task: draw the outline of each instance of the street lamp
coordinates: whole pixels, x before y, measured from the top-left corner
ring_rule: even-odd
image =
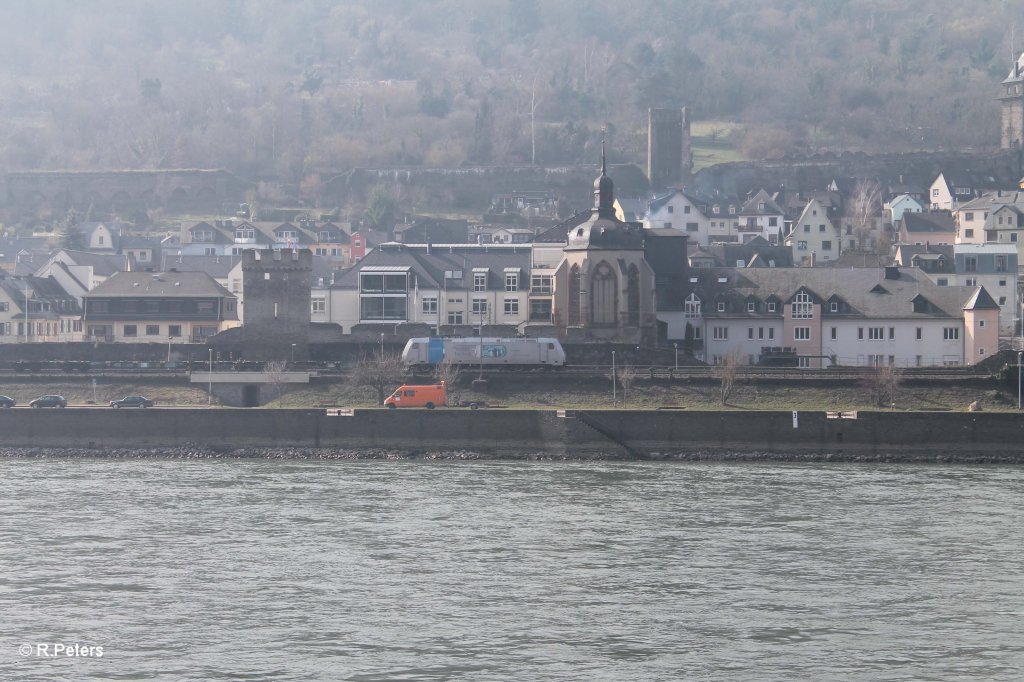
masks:
[[[295,352],[297,344],[292,342],[291,347],[291,362],[294,366],[295,360]]]
[[[678,344],[677,342],[673,342],[674,352],[675,350],[675,356],[674,369],[678,371]]]
[[[383,365],[384,363],[384,341],[385,335],[382,331],[380,334],[380,364]]]
[[[212,405],[212,372],[213,354],[213,350],[211,347],[209,350],[208,377],[208,407]]]
[[[1022,356],[1024,356],[1024,351],[1018,351],[1017,355],[1018,385],[1018,402],[1017,406],[1018,410],[1021,410],[1021,370]]]
[[[168,364],[171,360],[171,341],[173,337],[169,334],[168,339],[167,360]]]

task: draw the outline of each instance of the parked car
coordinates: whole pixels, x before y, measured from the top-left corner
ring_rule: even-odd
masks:
[[[0,395],[0,407],[5,408],[11,408],[15,406],[16,402],[13,398],[4,395]]]
[[[154,406],[154,401],[142,396],[127,396],[120,399],[110,401],[110,406],[114,408],[131,407],[145,408]]]
[[[29,402],[29,406],[33,408],[44,408],[48,407],[53,408],[64,408],[68,405],[66,400],[63,396],[57,395],[44,395]]]

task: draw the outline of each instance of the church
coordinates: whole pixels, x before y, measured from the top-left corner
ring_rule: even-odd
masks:
[[[565,339],[577,341],[613,340],[622,343],[653,344],[657,338],[657,326],[654,271],[645,258],[645,235],[641,224],[624,222],[615,214],[613,181],[609,178],[603,153],[601,173],[594,183],[594,207],[587,212],[580,213],[564,225],[565,239],[560,261],[554,269],[552,281],[552,322]]]

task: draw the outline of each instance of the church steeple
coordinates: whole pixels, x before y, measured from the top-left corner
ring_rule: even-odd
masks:
[[[600,217],[614,217],[614,196],[612,180],[607,175],[605,143],[602,139],[601,175],[596,179],[594,185],[595,209],[598,213]]]

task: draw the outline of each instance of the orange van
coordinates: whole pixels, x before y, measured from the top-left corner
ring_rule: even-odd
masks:
[[[401,407],[424,407],[428,409],[433,409],[438,405],[445,406],[447,402],[446,385],[443,381],[435,385],[402,385],[383,402],[387,408],[393,409]]]

